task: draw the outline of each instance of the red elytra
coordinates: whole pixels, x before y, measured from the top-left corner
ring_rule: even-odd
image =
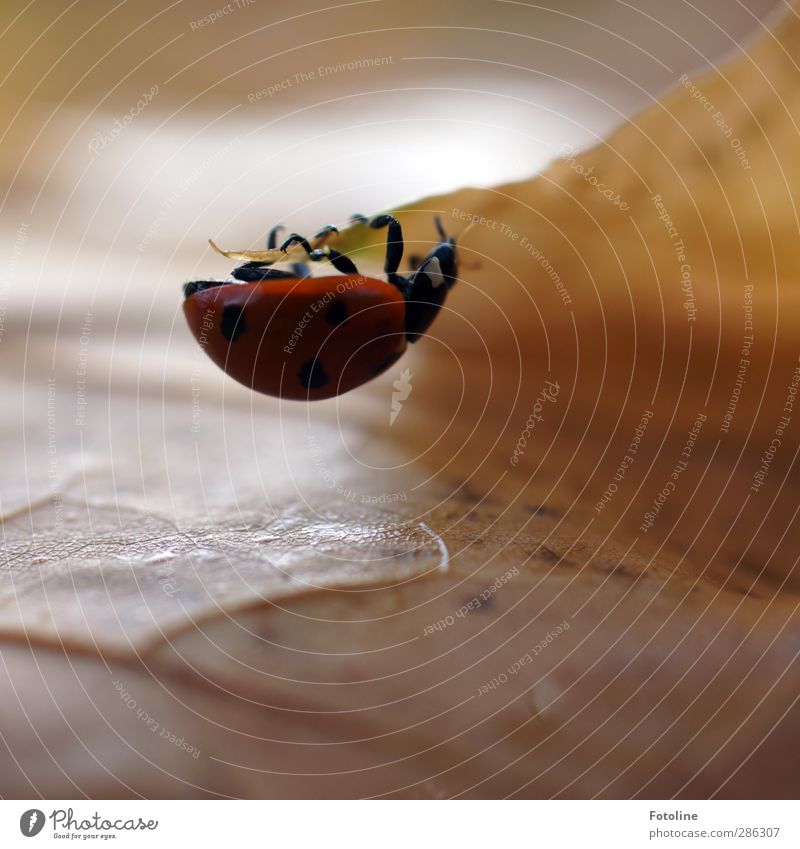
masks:
[[[194,335],[209,357],[231,377],[251,389],[274,396],[300,400],[317,400],[339,395],[359,386],[388,369],[406,350],[405,301],[399,290],[385,281],[364,276],[339,276],[269,279],[253,283],[229,283],[195,292],[184,301],[184,313]]]

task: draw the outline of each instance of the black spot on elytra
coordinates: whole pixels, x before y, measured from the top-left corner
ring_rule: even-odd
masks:
[[[241,307],[233,304],[228,304],[223,309],[220,327],[222,335],[230,342],[235,342],[246,329],[244,311]]]
[[[326,320],[333,325],[339,325],[347,319],[347,310],[344,302],[338,299],[335,299],[325,314]]]
[[[301,366],[298,375],[302,386],[307,389],[314,389],[319,388],[327,384],[329,378],[322,365],[317,359],[304,362]]]
[[[403,352],[394,352],[377,366],[374,371],[375,376],[384,372],[400,359]]]

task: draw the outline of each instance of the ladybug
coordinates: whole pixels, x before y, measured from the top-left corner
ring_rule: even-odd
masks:
[[[229,258],[245,262],[232,270],[233,279],[192,281],[184,285],[184,314],[197,341],[213,361],[235,380],[258,392],[286,399],[317,400],[344,394],[383,373],[401,357],[408,343],[419,340],[437,315],[457,277],[456,242],[435,219],[440,242],[408,277],[397,273],[403,254],[403,237],[400,223],[392,215],[380,215],[369,222],[361,215],[352,219],[377,229],[388,228],[384,279],[360,275],[353,261],[327,244],[339,233],[332,224],[309,240],[294,232],[277,248],[279,226],[270,231],[265,251],[223,251],[210,240],[211,247]],[[312,278],[305,263],[292,260],[302,251],[311,262],[328,260],[339,274]],[[270,267],[277,262],[290,262],[290,272]]]

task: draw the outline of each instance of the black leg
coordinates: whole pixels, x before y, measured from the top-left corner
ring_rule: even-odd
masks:
[[[270,250],[277,248],[277,237],[279,232],[285,229],[282,225],[277,225],[270,230],[267,241],[267,249]]]
[[[334,225],[330,224],[324,227],[315,235],[314,240],[318,240],[327,241],[327,237],[333,234],[338,234],[339,232],[338,228]]]
[[[334,225],[326,225],[310,241],[298,233],[291,233],[277,249],[276,246],[279,232],[284,229],[282,225],[277,225],[270,230],[267,240],[267,252],[281,252],[285,255],[293,245],[299,244],[309,257],[317,261],[321,258],[328,257],[337,269],[348,274],[358,273],[351,261],[337,251],[324,252],[322,257],[311,254],[320,254],[319,249],[334,235],[340,232]],[[291,272],[270,269],[267,267],[282,259],[269,257],[269,259],[252,260],[237,267],[232,273],[235,279],[245,282],[256,282],[261,280],[297,277],[307,277],[309,273],[308,265],[299,261],[291,264]],[[261,252],[221,252],[225,255],[239,259],[244,259],[249,255],[258,256]]]
[[[336,270],[346,275],[357,275],[358,271],[354,263],[345,255],[331,248],[321,250],[314,250],[309,254],[311,261],[321,261],[325,259],[329,260]]]
[[[298,243],[302,245],[307,253],[311,253],[311,247],[307,240],[303,237],[293,232],[290,237],[283,242],[279,249],[285,252],[293,244]],[[309,276],[310,272],[308,267],[305,263],[297,262],[291,265],[292,271],[294,276],[302,278]],[[270,232],[270,241],[278,229],[277,227]],[[274,245],[269,246],[274,248]]]
[[[286,252],[293,244],[300,244],[309,256],[312,252],[311,246],[306,238],[296,233],[292,233],[280,246],[281,251]]]
[[[397,273],[403,254],[404,245],[401,225],[392,215],[381,215],[372,220],[369,225],[377,230],[388,226],[387,244],[384,272],[391,278]]]
[[[280,250],[285,252],[294,244],[300,244],[308,255],[313,250],[323,248],[331,239],[331,237],[338,235],[339,231],[335,225],[329,224],[324,227],[310,240],[297,233],[291,233],[289,237],[281,244]]]
[[[294,244],[300,244],[310,258],[314,261],[319,261],[326,256],[325,252],[318,249],[313,249],[308,239],[296,233],[292,233],[283,243],[279,249],[285,252]],[[329,235],[340,232],[334,225],[328,225],[315,235],[314,241],[324,243]],[[300,277],[307,277],[310,273],[308,266],[304,263],[294,263],[291,267],[295,276]],[[355,271],[346,271],[342,273],[358,273]],[[338,267],[331,258],[334,267]],[[337,256],[342,256],[336,252],[333,252]]]

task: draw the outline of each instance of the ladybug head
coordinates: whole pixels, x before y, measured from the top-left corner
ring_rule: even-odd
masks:
[[[406,312],[407,334],[409,341],[417,341],[428,328],[441,309],[448,291],[456,282],[458,275],[458,267],[455,238],[446,234],[438,216],[435,220],[440,241],[409,277],[407,281],[407,303]]]
[[[433,257],[438,259],[441,271],[448,289],[454,285],[457,279],[458,273],[458,265],[456,247],[456,240],[454,236],[448,236],[442,225],[440,217],[436,216],[435,221],[437,230],[441,240],[439,244],[431,253],[428,258]]]
[[[448,236],[442,225],[440,218],[436,215],[435,222],[437,231],[440,237],[440,243],[420,262],[417,268],[408,278],[413,290],[416,279],[422,275],[431,279],[434,289],[443,283],[449,291],[455,283],[458,276],[458,262],[456,248],[456,240],[454,236]]]

